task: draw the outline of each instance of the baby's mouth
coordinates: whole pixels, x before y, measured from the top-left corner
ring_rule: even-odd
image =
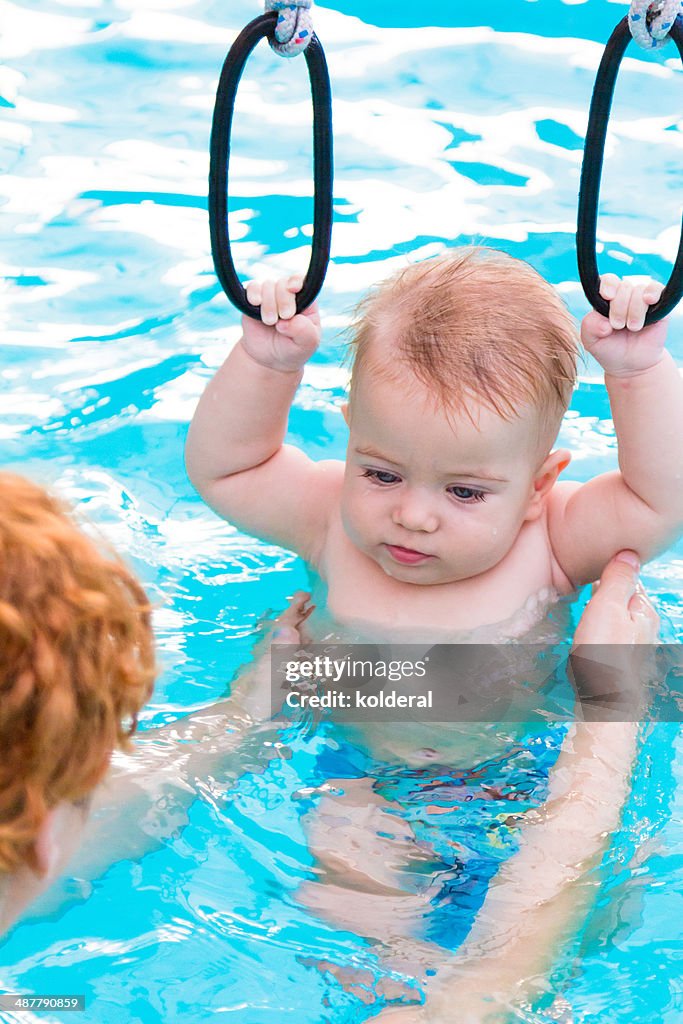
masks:
[[[405,565],[419,564],[435,556],[433,556],[416,550],[394,545],[386,544],[385,546],[390,555],[395,561]]]

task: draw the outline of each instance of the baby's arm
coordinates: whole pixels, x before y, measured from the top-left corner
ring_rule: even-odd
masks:
[[[658,298],[662,287],[653,282],[641,287],[607,274],[601,281],[601,295],[610,301],[610,320],[593,311],[582,323],[582,342],[603,366],[618,443],[619,471],[604,474],[585,484],[571,483],[558,484],[551,492],[548,505],[550,542],[557,561],[570,580],[577,586],[598,578],[604,565],[615,552],[626,547],[637,551],[644,562],[669,547],[683,530],[683,383],[671,355],[664,350],[666,323],[662,321],[643,328],[646,309]]]
[[[250,283],[247,288],[248,301],[261,306],[262,323],[244,316],[242,337],[208,385],[198,405],[190,427],[186,448],[186,466],[191,482],[207,503],[220,515],[244,530],[298,552],[314,564],[323,542],[329,512],[341,479],[342,462],[313,462],[300,450],[283,444],[290,407],[303,374],[303,366],[319,345],[321,329],[316,304],[301,314],[295,314],[295,295],[303,285],[299,277],[274,282]]]

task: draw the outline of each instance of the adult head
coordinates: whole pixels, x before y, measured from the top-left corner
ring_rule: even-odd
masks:
[[[25,905],[58,874],[78,842],[92,792],[105,775],[114,749],[126,747],[136,728],[139,711],[151,693],[155,672],[151,609],[141,585],[120,559],[91,538],[62,503],[34,483],[19,476],[0,473],[0,931],[7,927]]]

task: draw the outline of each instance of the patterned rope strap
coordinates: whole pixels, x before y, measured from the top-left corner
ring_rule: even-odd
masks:
[[[632,37],[641,48],[646,49],[661,48],[668,42],[669,32],[678,15],[683,16],[683,0],[631,0],[628,18]]]
[[[311,5],[311,0],[265,0],[265,11],[278,11],[278,18],[275,29],[275,40],[270,43],[272,49],[280,55],[286,57],[294,57],[303,51],[309,43],[313,33],[312,20],[310,11]]]

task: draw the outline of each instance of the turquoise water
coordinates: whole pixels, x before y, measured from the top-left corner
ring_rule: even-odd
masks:
[[[292,555],[238,533],[215,518],[193,493],[183,473],[182,448],[189,417],[205,383],[239,333],[238,317],[223,297],[212,270],[206,212],[207,155],[213,95],[223,56],[239,28],[259,12],[256,4],[180,0],[47,0],[3,6],[0,88],[3,319],[0,463],[54,485],[81,508],[137,569],[158,606],[156,623],[164,671],[143,725],[164,724],[223,695],[236,668],[249,658],[258,623],[306,581],[305,567]],[[601,43],[627,8],[619,3],[512,0],[488,16],[472,5],[386,3],[370,5],[351,0],[316,10],[315,23],[328,55],[335,99],[336,171],[333,259],[322,301],[327,340],[309,368],[291,419],[291,439],[314,457],[343,457],[346,431],[338,407],[344,393],[341,328],[360,293],[405,258],[437,252],[445,245],[481,240],[527,259],[559,288],[578,317],[586,310],[576,273],[573,236],[583,133]],[[57,904],[36,911],[0,945],[0,981],[8,990],[84,992],[91,1008],[78,1019],[89,1022],[206,1021],[219,1013],[239,1024],[363,1021],[369,1014],[358,999],[296,958],[317,955],[346,964],[376,964],[363,939],[323,924],[296,904],[296,887],[311,867],[296,794],[321,782],[320,737],[291,735],[288,758],[234,780],[210,779],[190,807],[187,826],[140,859],[119,861],[89,885],[71,876],[60,885]],[[674,726],[656,726],[648,734],[623,830],[613,844],[594,912],[557,973],[578,1021],[681,1021],[683,1006],[676,984],[681,905],[681,739]],[[601,270],[667,277],[679,236],[683,84],[674,47],[646,57],[632,45],[618,86],[603,189]],[[303,61],[282,62],[263,46],[254,57],[241,93],[235,135],[232,229],[239,265],[252,277],[304,268],[311,217],[308,88]],[[574,452],[573,476],[582,480],[616,466],[616,446],[605,393],[596,365],[587,363],[560,438]],[[681,544],[645,569],[644,580],[662,616],[667,640],[683,638]],[[670,329],[670,350],[683,365],[683,322],[676,311]]]

